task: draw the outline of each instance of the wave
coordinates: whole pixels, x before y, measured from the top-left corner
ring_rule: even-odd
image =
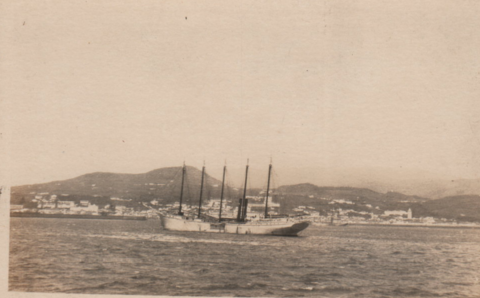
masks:
[[[215,239],[194,239],[180,236],[160,235],[136,235],[132,234],[126,235],[97,235],[84,235],[87,237],[103,238],[112,239],[130,240],[147,241],[161,242],[180,243],[206,243],[223,244],[246,245],[250,245],[254,246],[263,245],[259,242],[254,242],[238,241]]]

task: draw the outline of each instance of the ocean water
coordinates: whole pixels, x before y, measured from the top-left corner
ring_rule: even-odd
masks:
[[[11,218],[9,285],[9,291],[101,294],[272,297],[480,297],[480,229],[463,229],[363,226],[329,227],[310,227],[299,237],[276,237],[163,231],[158,220],[136,221],[24,218]]]

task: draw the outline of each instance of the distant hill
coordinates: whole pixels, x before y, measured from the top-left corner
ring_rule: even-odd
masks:
[[[441,218],[448,218],[455,219],[461,221],[480,221],[480,195],[463,195],[461,196],[452,196],[434,200],[424,203],[423,206],[427,214],[434,217]]]
[[[324,214],[340,209],[377,214],[382,214],[386,210],[404,210],[413,209],[413,217],[422,217],[429,216],[467,221],[480,221],[480,196],[464,194],[435,199],[412,195],[408,195],[398,192],[378,192],[368,188],[352,187],[319,186],[308,183],[281,186],[271,192],[275,201],[281,203],[281,213],[290,213],[299,206],[309,206]],[[172,203],[178,200],[181,182],[181,167],[169,167],[155,170],[141,174],[91,173],[67,180],[38,184],[11,187],[11,203],[16,204],[30,203],[37,195],[57,195],[59,199],[79,201],[87,199],[96,204],[103,205],[111,203],[117,199],[124,204],[135,206],[142,206],[140,202],[147,202],[156,199],[163,203]],[[193,167],[187,167],[187,172],[184,191],[184,203],[196,204],[198,200],[201,177],[201,171]],[[205,181],[204,198],[215,198],[220,196],[221,181],[206,174]],[[226,198],[234,199],[240,195],[237,189],[226,187]],[[261,189],[250,189],[248,195],[257,195],[261,193]],[[457,181],[458,185],[465,185],[467,192],[469,182],[463,181]]]
[[[382,193],[363,188],[345,187],[321,187],[307,183],[279,187],[277,190],[278,195],[282,198],[282,206],[285,211],[299,205],[312,206],[319,210],[329,211],[341,208],[346,210],[351,209],[357,211],[365,211],[380,214],[387,210],[402,210],[406,211],[411,207],[414,217],[429,217],[453,219],[460,221],[480,221],[480,195],[472,195],[450,196],[438,199],[429,199],[417,196],[412,196],[394,192]]]
[[[283,193],[306,195],[311,195],[329,197],[334,197],[341,195],[348,197],[350,199],[354,199],[362,197],[367,197],[371,198],[384,199],[386,195],[388,198],[400,200],[406,200],[414,202],[424,201],[429,199],[417,196],[407,195],[395,192],[380,193],[367,188],[347,187],[337,187],[333,186],[329,187],[322,186],[318,186],[309,183],[305,183],[301,184],[282,186],[276,190]]]
[[[294,199],[285,200],[284,204],[287,209],[297,205],[313,206],[317,209],[331,210],[340,208],[345,209],[352,209],[358,211],[366,211],[381,214],[385,210],[408,210],[411,206],[428,201],[428,199],[416,196],[411,196],[393,192],[381,193],[365,188],[343,187],[321,187],[307,183],[279,187],[276,191],[281,197]]]
[[[182,167],[172,167],[168,168],[163,168],[140,174],[127,174],[105,173],[100,172],[87,174],[71,179],[46,183],[11,187],[12,200],[31,199],[35,194],[46,193],[60,195],[76,195],[102,197],[117,197],[123,199],[137,201],[148,201],[155,198],[167,202],[173,202],[177,200],[180,192],[181,179],[182,175],[181,171]],[[186,198],[198,197],[201,178],[201,171],[193,167],[187,166],[186,173],[184,193]],[[206,186],[204,192],[206,196],[219,196],[221,182],[206,173],[204,185]]]

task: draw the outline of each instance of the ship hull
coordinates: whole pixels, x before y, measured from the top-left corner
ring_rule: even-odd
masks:
[[[266,235],[281,236],[296,236],[310,225],[310,222],[305,221],[301,222],[263,222],[231,223],[226,222],[222,223],[213,223],[196,220],[187,219],[180,216],[171,216],[161,215],[161,223],[163,228],[167,230],[178,231],[201,232],[223,233],[236,234]]]

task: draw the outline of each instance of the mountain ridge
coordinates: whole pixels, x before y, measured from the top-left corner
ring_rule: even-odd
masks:
[[[476,194],[464,194],[435,199],[414,195],[410,195],[394,191],[380,192],[368,188],[347,186],[319,186],[308,182],[289,185],[283,185],[273,190],[274,200],[281,203],[282,212],[288,213],[300,205],[313,206],[326,212],[333,209],[349,209],[380,214],[387,210],[407,210],[411,207],[414,211],[414,216],[439,216],[461,220],[470,219],[480,222],[480,196]],[[177,201],[180,192],[181,176],[181,167],[168,167],[153,170],[145,173],[135,174],[100,172],[89,173],[65,180],[29,185],[25,185],[12,187],[11,196],[11,203],[30,202],[40,195],[56,195],[63,200],[72,200],[89,199],[92,203],[106,204],[113,199],[118,199],[131,202],[132,205],[157,200],[162,203],[173,203]],[[195,167],[187,166],[184,196],[186,204],[198,201],[201,176],[201,171]],[[221,182],[207,174],[205,178],[204,198],[212,198],[219,197]],[[226,191],[227,197],[232,198],[239,195],[239,190],[227,186]],[[262,189],[249,189],[249,195],[258,195],[262,194]]]

